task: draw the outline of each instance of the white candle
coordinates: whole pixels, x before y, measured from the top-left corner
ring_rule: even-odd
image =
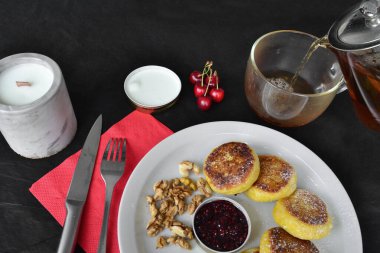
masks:
[[[16,153],[28,158],[41,158],[50,156],[60,151],[68,145],[74,137],[77,127],[77,123],[65,83],[60,68],[54,61],[47,57],[39,54],[25,53],[10,56],[0,60],[0,130],[3,135],[10,146]]]
[[[53,80],[53,74],[51,70],[46,67],[39,64],[29,63],[24,64],[20,64],[6,69],[0,73],[0,103],[7,105],[23,105],[28,104],[42,97],[50,88],[52,84]],[[29,82],[31,86],[17,86],[16,83],[21,81],[24,82]]]

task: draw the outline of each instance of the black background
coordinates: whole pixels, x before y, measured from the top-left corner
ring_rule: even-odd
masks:
[[[107,129],[133,110],[123,91],[123,82],[127,74],[137,67],[153,64],[168,67],[179,75],[183,83],[183,89],[179,100],[174,107],[154,115],[174,132],[199,123],[223,120],[243,121],[267,125],[251,111],[245,98],[243,84],[245,67],[252,44],[260,36],[270,31],[282,29],[295,29],[321,36],[325,34],[335,19],[356,1],[350,0],[208,0],[170,0],[142,1],[122,0],[99,1],[50,0],[38,1],[0,0],[0,58],[23,52],[34,52],[47,55],[58,63],[64,75],[78,121],[78,130],[74,141],[64,150],[50,158],[38,160],[25,159],[14,153],[0,135],[0,252],[52,252],[56,250],[62,229],[52,217],[29,192],[28,188],[37,180],[81,147],[93,121],[102,112],[104,120],[103,129]],[[307,146],[326,162],[344,185],[356,209],[363,235],[364,252],[377,252],[380,247],[378,232],[380,225],[380,155],[380,134],[365,128],[356,118],[347,92],[337,96],[325,113],[315,121],[303,127],[288,129],[272,127],[294,138]],[[201,68],[207,59],[212,59],[221,77],[221,84],[226,93],[225,101],[205,113],[196,108],[191,86],[187,82],[188,75],[192,70]]]

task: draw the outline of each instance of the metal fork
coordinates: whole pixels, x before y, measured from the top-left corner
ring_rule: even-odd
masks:
[[[97,253],[105,253],[106,251],[107,231],[110,205],[115,184],[117,183],[124,172],[125,163],[126,157],[126,138],[111,138],[108,143],[103,155],[101,167],[101,175],[106,185],[106,195],[104,211],[100,240]]]

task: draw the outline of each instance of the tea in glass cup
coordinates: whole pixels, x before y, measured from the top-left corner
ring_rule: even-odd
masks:
[[[342,73],[337,59],[334,53],[330,50],[323,47],[317,47],[308,59],[303,61],[313,43],[319,38],[306,33],[295,31],[284,30],[269,33],[259,38],[253,45],[247,65],[245,76],[245,93],[251,108],[256,112],[259,117],[268,122],[281,127],[295,127],[304,125],[315,119],[323,113],[331,102],[337,93],[346,89]]]

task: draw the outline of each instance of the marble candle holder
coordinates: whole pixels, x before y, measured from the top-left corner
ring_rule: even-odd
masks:
[[[56,62],[49,58],[43,55],[31,53],[23,53],[7,57],[0,60],[0,75],[13,68],[20,66],[27,69],[29,65],[35,67],[41,66],[49,72],[48,77],[52,72],[51,85],[49,80],[49,87],[37,92],[42,92],[38,96],[29,98],[32,101],[17,101],[21,99],[12,96],[12,92],[8,90],[11,94],[7,94],[11,99],[9,103],[6,99],[0,99],[0,130],[10,147],[18,154],[25,157],[34,159],[48,157],[55,154],[65,148],[72,140],[76,132],[77,126],[77,122],[62,73]],[[18,88],[27,89],[34,83],[29,80],[16,80],[16,82],[24,82],[28,83],[19,87],[20,83],[17,84]],[[36,80],[42,76],[37,70],[29,69],[36,77]],[[29,90],[24,90],[27,96]]]

